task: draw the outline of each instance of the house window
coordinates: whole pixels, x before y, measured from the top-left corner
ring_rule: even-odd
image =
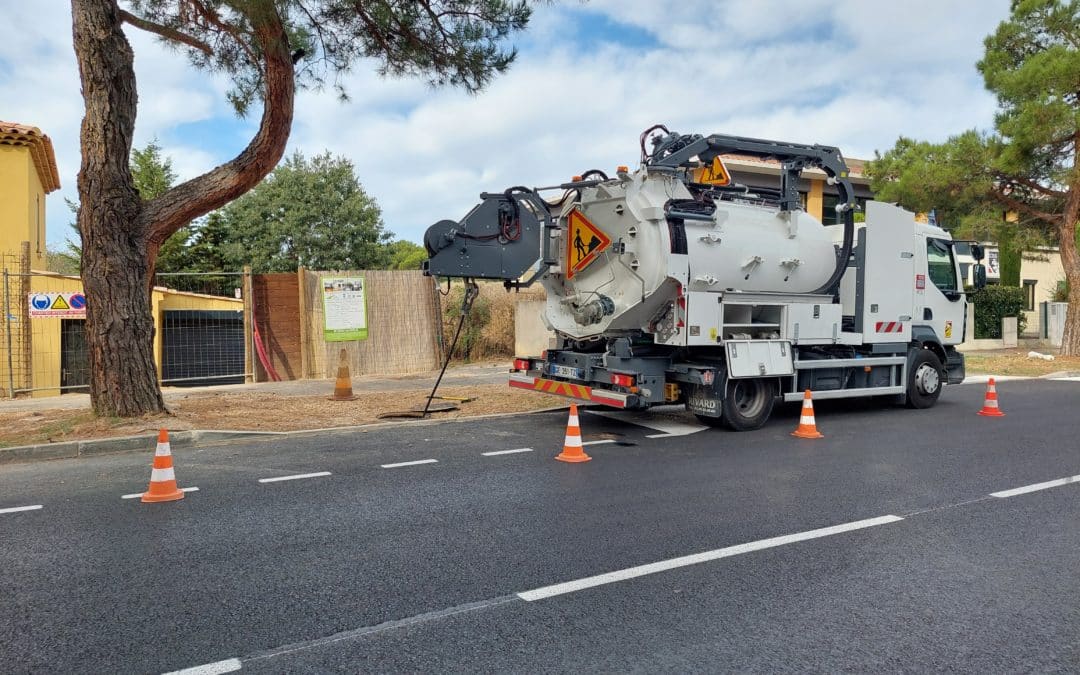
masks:
[[[822,225],[835,225],[843,223],[836,211],[836,207],[839,202],[839,197],[835,195],[829,195],[827,194],[823,196],[822,209]]]
[[[1035,307],[1035,288],[1038,281],[1024,278],[1023,282],[1023,286],[1025,294],[1025,311],[1034,311]]]

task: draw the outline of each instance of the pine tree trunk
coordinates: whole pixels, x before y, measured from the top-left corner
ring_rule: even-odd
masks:
[[[1069,287],[1068,309],[1060,354],[1070,356],[1080,356],[1080,255],[1077,250],[1076,239],[1076,230],[1080,216],[1080,182],[1072,186],[1066,201],[1062,221],[1058,227],[1059,249],[1063,268]],[[1075,139],[1080,144],[1080,131]],[[1080,166],[1073,169],[1080,170]]]
[[[165,411],[153,356],[154,321],[151,314],[148,239],[141,215],[142,204],[130,173],[129,158],[136,114],[137,97],[132,50],[122,31],[120,14],[115,0],[72,0],[74,45],[81,76],[85,113],[81,130],[82,164],[78,179],[80,205],[77,220],[82,239],[82,276],[87,299],[86,337],[89,353],[91,402],[96,415],[129,417]]]

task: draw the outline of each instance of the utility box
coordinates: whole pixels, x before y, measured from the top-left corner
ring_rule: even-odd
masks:
[[[1018,317],[1002,317],[1002,338],[1003,346],[1007,348],[1015,348],[1018,344]]]
[[[1058,347],[1062,346],[1064,330],[1068,307],[1068,303],[1056,302],[1047,303],[1047,338],[1049,339],[1051,346]]]

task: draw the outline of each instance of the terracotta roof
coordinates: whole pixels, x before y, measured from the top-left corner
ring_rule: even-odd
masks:
[[[776,167],[778,172],[780,163],[778,160],[764,159],[756,156],[733,153],[727,153],[722,155],[725,161],[733,161],[736,165],[741,164],[753,164],[770,167]],[[854,179],[861,179],[865,178],[863,171],[867,160],[845,157],[844,160],[848,167],[850,177]],[[813,172],[824,173],[816,169],[808,169],[809,172]]]
[[[36,127],[10,122],[0,121],[0,145],[23,146],[29,149],[42,186],[46,194],[61,188],[52,141]]]

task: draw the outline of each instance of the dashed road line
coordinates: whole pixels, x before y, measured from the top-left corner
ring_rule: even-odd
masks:
[[[167,675],[220,675],[241,670],[242,666],[241,661],[236,658],[232,658],[224,660],[192,667],[164,674]]]
[[[1074,483],[1080,482],[1080,475],[1073,476],[1020,487],[1002,491],[991,493],[991,497],[1002,498],[1007,498],[1019,495]]]
[[[438,463],[438,459],[425,459],[423,460],[419,460],[395,463],[385,464],[381,465],[381,468],[387,469],[404,467],[427,464]]]
[[[139,493],[135,493],[123,495],[120,497],[123,499],[133,499],[141,497],[145,493],[141,492]],[[187,487],[179,489],[183,492],[194,492],[199,491],[199,487]]]
[[[4,508],[0,509],[0,514],[12,513],[39,510],[43,509],[43,505],[33,505],[14,507]]]
[[[518,593],[520,599],[531,602],[574,592],[589,588],[613,583],[683,567],[780,546],[901,521],[904,519],[893,514],[879,517],[755,541],[624,569]]]
[[[596,440],[584,442],[583,441],[582,446],[587,446],[605,444],[611,444],[617,441],[610,439],[604,439],[602,440]]]
[[[322,472],[317,472],[282,476],[259,479],[258,483],[269,483],[320,477],[333,475],[328,471],[324,471]]]
[[[534,452],[532,448],[519,448],[515,449],[505,450],[486,452],[480,454],[483,456],[496,456],[514,454],[530,452]]]

